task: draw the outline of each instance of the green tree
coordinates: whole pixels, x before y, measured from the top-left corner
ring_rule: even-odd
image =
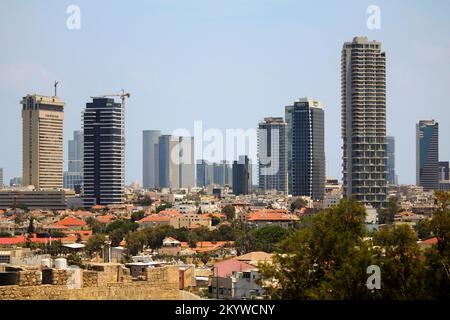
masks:
[[[100,252],[106,240],[106,235],[104,234],[95,234],[90,237],[89,238],[86,243],[85,248],[88,253],[92,255],[93,254]]]
[[[276,249],[278,244],[288,236],[289,232],[288,230],[280,226],[274,225],[267,225],[260,227],[251,229],[247,232],[243,232],[237,238],[235,245],[237,249],[240,254],[247,253],[253,251],[259,251],[272,252]]]
[[[379,212],[378,217],[380,225],[381,224],[390,224],[394,222],[394,217],[398,212],[400,208],[398,205],[398,202],[396,197],[389,197],[388,202],[387,208],[380,209]]]
[[[119,246],[124,237],[124,232],[120,229],[114,229],[110,234],[109,238],[110,238],[112,247],[116,247]]]
[[[144,247],[147,243],[147,238],[146,233],[141,230],[140,231],[130,232],[126,237],[126,245],[128,252],[129,255],[135,255],[142,251]]]
[[[139,204],[142,206],[151,206],[153,202],[153,201],[150,197],[146,196],[145,196],[139,200],[138,203]]]
[[[290,210],[293,212],[298,209],[305,208],[307,204],[307,201],[305,199],[301,198],[297,198],[293,200],[290,205]]]
[[[156,208],[156,213],[158,213],[162,211],[167,209],[172,208],[172,205],[168,203],[164,203],[160,205]]]
[[[106,234],[111,234],[112,231],[117,229],[121,230],[123,234],[126,234],[131,231],[134,231],[138,229],[139,225],[138,223],[127,220],[115,220],[107,225],[105,229]]]
[[[34,219],[32,216],[29,220],[29,225],[27,231],[28,234],[31,234],[35,233],[34,220]]]
[[[227,220],[233,220],[235,217],[235,212],[236,214],[235,207],[231,205],[227,205],[222,208],[222,213],[226,216]]]
[[[67,257],[67,263],[69,266],[74,265],[78,266],[81,268],[85,269],[86,267],[83,263],[80,255],[76,253],[70,253]]]
[[[131,216],[131,221],[134,222],[138,221],[144,218],[145,216],[145,215],[144,211],[140,210],[142,211],[137,211],[132,213]]]
[[[424,240],[430,238],[432,234],[430,226],[430,221],[428,220],[420,220],[414,227],[414,228],[417,233],[419,239]]]
[[[381,289],[377,292],[380,298],[392,300],[407,299],[423,299],[427,297],[424,279],[425,275],[423,262],[420,258],[422,254],[417,244],[417,237],[409,225],[401,225],[387,227],[376,233],[374,237],[374,245],[380,247],[375,251],[375,264],[381,266],[382,284]]]
[[[91,229],[94,234],[103,233],[104,233],[104,226],[101,222],[96,219],[92,217],[88,217],[86,221],[87,224]]]
[[[152,249],[157,249],[161,247],[162,245],[162,241],[167,237],[175,237],[176,233],[176,232],[173,226],[167,225],[161,225],[163,226],[159,226],[152,228],[147,228],[143,229],[143,233],[145,234],[147,241],[147,245]]]
[[[280,252],[285,254],[274,256],[273,266],[261,265],[262,281],[271,297],[277,299],[358,299],[370,297],[370,293],[365,284],[367,278],[366,269],[373,260],[367,245],[362,239],[365,232],[365,208],[350,200],[343,199],[338,206],[318,213],[314,217],[311,226],[302,228],[289,235],[280,245]],[[275,278],[277,285],[272,285]]]

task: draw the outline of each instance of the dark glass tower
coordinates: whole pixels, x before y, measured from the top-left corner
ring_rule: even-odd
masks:
[[[236,195],[242,195],[249,194],[251,186],[250,180],[251,170],[251,166],[249,158],[246,156],[239,156],[239,160],[233,162],[233,168],[232,166],[233,174],[233,178],[232,185],[233,193]]]
[[[124,202],[124,152],[125,148],[124,127],[124,111],[121,104],[116,102],[111,98],[93,98],[92,102],[86,104],[86,107],[83,113],[84,153],[83,161],[84,191],[83,193],[86,198],[91,198],[95,199],[95,203],[103,205],[112,204],[120,204]]]
[[[320,102],[309,98],[303,98],[294,102],[294,105],[285,107],[285,119],[287,124],[288,138],[288,149],[289,193],[295,196],[309,196],[316,200],[323,200],[325,184],[325,162],[324,139],[324,111]]]
[[[438,189],[439,185],[439,169],[438,165],[439,159],[439,148],[438,150],[439,139],[438,134],[439,130],[438,123],[433,120],[424,120],[419,122],[416,126],[416,184],[423,187],[424,191],[428,191]]]
[[[388,171],[387,178],[387,182],[391,185],[396,185],[397,183],[397,177],[395,171],[395,141],[394,137],[388,135],[387,140],[387,173]]]

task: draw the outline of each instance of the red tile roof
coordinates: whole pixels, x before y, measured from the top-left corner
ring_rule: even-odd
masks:
[[[270,220],[275,221],[289,221],[298,220],[300,219],[296,216],[291,214],[287,214],[284,210],[269,210],[265,211],[262,211],[252,212],[248,215],[247,220],[250,221],[266,221]]]
[[[431,245],[436,244],[438,243],[438,239],[437,237],[433,237],[433,238],[428,239],[418,242],[421,244],[429,244]]]
[[[67,217],[55,223],[57,225],[61,225],[70,227],[73,226],[85,226],[86,224],[86,222],[82,220],[72,217]]]
[[[158,216],[152,215],[154,216],[148,216],[142,219],[137,221],[137,223],[150,222],[155,222],[170,221],[170,217]]]

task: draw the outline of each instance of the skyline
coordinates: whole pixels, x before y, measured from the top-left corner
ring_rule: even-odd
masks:
[[[52,95],[54,79],[60,81],[58,95],[66,104],[64,130],[64,158],[67,166],[67,143],[74,130],[81,129],[81,112],[90,96],[117,91],[123,87],[132,94],[126,106],[126,183],[142,180],[142,130],[159,130],[169,133],[179,128],[191,129],[195,120],[202,120],[205,128],[230,128],[255,129],[262,118],[282,116],[286,105],[303,96],[312,96],[324,102],[325,108],[325,142],[327,175],[342,179],[340,125],[340,106],[339,60],[342,43],[356,36],[366,36],[371,40],[380,41],[387,56],[387,134],[395,137],[398,183],[415,183],[415,125],[420,120],[433,119],[440,123],[440,137],[450,136],[450,129],[444,105],[446,84],[450,81],[450,63],[446,61],[450,47],[450,23],[446,21],[443,6],[448,7],[448,2],[434,8],[416,2],[405,5],[379,1],[382,17],[381,30],[369,30],[366,26],[366,9],[370,2],[361,2],[341,9],[337,3],[321,8],[284,1],[278,7],[270,0],[256,6],[251,2],[241,5],[236,2],[208,4],[205,8],[205,2],[187,3],[154,1],[126,8],[128,5],[80,2],[82,21],[81,30],[68,30],[65,26],[67,1],[50,5],[43,2],[25,6],[11,1],[0,5],[13,8],[0,11],[1,35],[9,45],[0,54],[0,91],[2,116],[0,134],[8,139],[1,139],[0,146],[4,151],[0,165],[4,170],[4,181],[21,174],[21,136],[13,133],[20,127],[20,98],[27,94]],[[450,159],[450,146],[442,138],[439,148],[441,162]],[[303,8],[312,13],[299,19],[294,13]],[[319,9],[324,20],[311,21]],[[32,29],[38,18],[49,22]],[[107,22],[119,19],[128,23],[115,25]],[[31,18],[30,22],[19,19],[18,13]],[[28,43],[13,40],[17,38],[28,38]],[[416,18],[428,23],[413,24]],[[51,47],[56,38],[61,45]],[[151,42],[142,41],[148,34]],[[219,112],[210,112],[215,107]]]

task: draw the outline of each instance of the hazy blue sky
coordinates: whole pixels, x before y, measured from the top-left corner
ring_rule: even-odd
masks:
[[[202,120],[204,128],[254,128],[264,116],[283,116],[285,106],[297,98],[307,96],[321,100],[325,106],[327,174],[341,178],[340,97],[340,56],[342,44],[356,36],[367,36],[372,40],[380,40],[387,55],[388,134],[395,136],[397,144],[397,171],[400,183],[415,183],[415,123],[421,119],[436,119],[440,124],[440,160],[450,160],[450,119],[449,115],[450,69],[450,1],[360,1],[313,1],[309,2],[280,0],[156,1],[35,1],[1,0],[0,5],[0,38],[2,42],[0,53],[0,167],[4,167],[6,183],[11,176],[21,176],[21,111],[19,103],[22,96],[31,93],[52,95],[54,79],[60,80],[59,96],[66,102],[64,132],[65,158],[67,151],[67,142],[73,130],[80,129],[81,111],[91,95],[114,92],[124,88],[132,94],[126,109],[126,182],[141,180],[142,152],[142,129],[159,129],[168,134],[178,128],[192,129],[195,120]],[[81,30],[70,30],[66,28],[67,8],[72,3],[81,8]],[[366,8],[373,3],[381,8],[381,30],[368,30]]]

